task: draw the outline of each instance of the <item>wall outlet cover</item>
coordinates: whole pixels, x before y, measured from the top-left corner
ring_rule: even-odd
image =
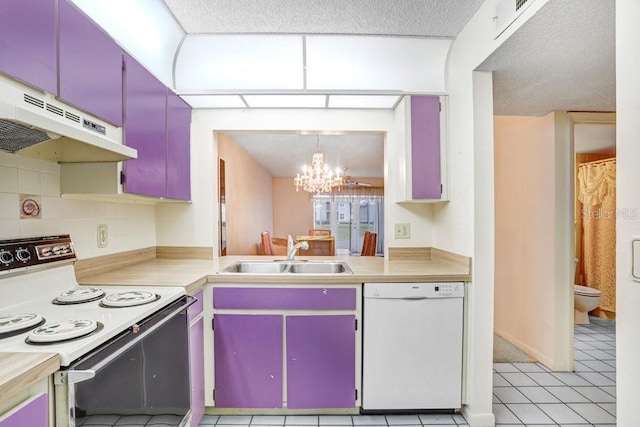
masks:
[[[404,223],[400,224],[395,224],[395,238],[398,239],[409,239],[410,237],[410,224],[408,223]]]
[[[107,246],[108,244],[108,229],[106,224],[99,224],[97,227],[97,245],[99,248],[103,248]]]

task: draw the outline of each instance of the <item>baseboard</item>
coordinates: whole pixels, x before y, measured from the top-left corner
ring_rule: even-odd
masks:
[[[464,406],[461,408],[461,412],[470,427],[495,427],[495,415],[492,413],[476,413],[472,412],[468,406]]]
[[[510,334],[506,332],[494,327],[494,332],[502,337],[523,351],[535,358],[539,362],[551,369],[553,369],[554,364],[552,359],[523,342]]]

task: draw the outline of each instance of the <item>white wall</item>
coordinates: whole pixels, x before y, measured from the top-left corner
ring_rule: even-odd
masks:
[[[571,321],[573,289],[569,266],[573,257],[569,252],[572,233],[571,200],[570,193],[571,145],[565,133],[568,119],[565,113],[557,112],[538,117],[497,116],[494,121],[495,161],[495,332],[522,348],[553,370],[570,370],[572,366],[572,336],[566,333],[574,328]]]
[[[640,283],[632,281],[630,276],[631,266],[630,242],[631,236],[640,236],[640,169],[637,164],[640,157],[640,97],[640,28],[636,19],[640,14],[640,3],[636,0],[617,0],[616,5],[616,48],[617,178],[617,250],[616,254],[617,288],[616,314],[617,324],[617,425],[623,427],[638,425],[638,402],[640,402],[640,364],[637,359],[640,354]]]
[[[217,223],[218,219],[217,202],[217,143],[212,135],[214,130],[266,130],[295,131],[301,130],[328,131],[373,131],[386,133],[385,152],[385,237],[386,246],[433,246],[429,207],[404,208],[393,202],[404,198],[404,182],[398,183],[403,171],[399,169],[404,161],[404,114],[386,110],[287,110],[283,109],[235,110],[195,110],[192,119],[192,203],[188,205],[162,205],[158,207],[158,245],[216,246],[218,239]],[[394,223],[411,223],[411,239],[394,240],[392,232]]]
[[[12,154],[0,151],[0,239],[5,239],[59,234],[70,234],[74,244],[78,258],[83,259],[137,249],[156,246],[156,219],[154,206],[128,203],[124,204],[60,198],[60,164]],[[41,219],[20,219],[20,194],[34,195],[40,198],[41,206]],[[108,246],[104,248],[97,248],[97,224],[106,224],[108,228]]]
[[[536,0],[522,14],[498,39],[494,39],[495,31],[495,1],[485,1],[478,11],[461,32],[452,45],[447,64],[447,89],[449,96],[449,145],[450,203],[434,206],[434,246],[473,257],[473,283],[470,287],[467,300],[468,308],[467,326],[470,337],[467,352],[467,386],[468,406],[463,410],[472,427],[494,426],[495,420],[492,411],[492,345],[493,324],[494,272],[494,224],[493,171],[493,105],[491,74],[473,71],[521,25],[541,8],[549,0]]]

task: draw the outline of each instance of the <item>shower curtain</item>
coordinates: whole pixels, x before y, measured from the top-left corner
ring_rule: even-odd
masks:
[[[580,165],[578,170],[579,190],[578,198],[583,205],[582,211],[584,272],[586,285],[593,288],[599,289],[602,293],[600,308],[615,313],[616,289],[616,258],[615,254],[616,238],[616,162],[614,158],[609,160],[592,162]]]

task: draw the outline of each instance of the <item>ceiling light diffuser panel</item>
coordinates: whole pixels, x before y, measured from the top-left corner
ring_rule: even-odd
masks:
[[[303,40],[300,36],[266,35],[203,35],[193,34],[186,37],[178,53],[175,68],[176,89],[181,93],[192,92],[242,90],[303,90]]]
[[[324,108],[326,104],[326,95],[242,95],[249,107],[256,108]]]
[[[352,108],[375,109],[393,109],[401,97],[397,95],[329,95],[328,108]]]
[[[184,95],[180,97],[193,108],[247,108],[241,97],[237,95]]]
[[[363,36],[306,36],[306,77],[308,90],[328,91],[347,90],[437,93],[445,93],[445,63],[451,43],[449,39],[408,38]]]

